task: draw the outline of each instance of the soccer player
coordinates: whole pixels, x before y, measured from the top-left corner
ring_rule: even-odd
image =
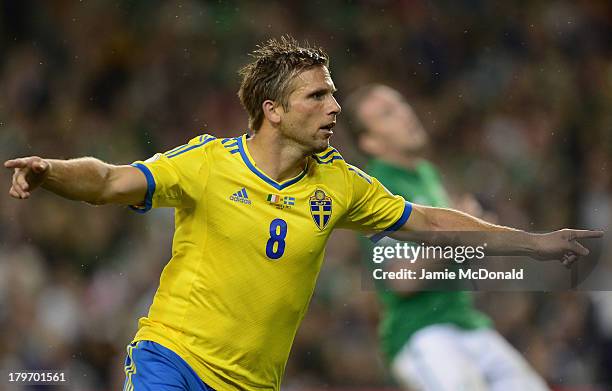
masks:
[[[186,144],[129,165],[111,165],[89,157],[66,161],[29,157],[5,161],[5,167],[15,170],[9,195],[24,200],[39,186],[67,198],[97,204],[127,204],[144,213],[155,206],[175,208],[175,229],[171,259],[162,273],[159,286],[147,317],[142,318],[126,359],[126,389],[241,390],[278,390],[295,333],[305,313],[322,261],[326,242],[334,227],[378,231],[479,230],[516,232],[513,240],[502,243],[491,240],[489,248],[520,253],[543,259],[562,259],[569,264],[588,251],[575,240],[582,237],[601,236],[600,232],[568,230],[536,235],[490,224],[459,212],[407,203],[402,197],[392,195],[375,179],[347,163],[329,143],[340,107],[333,94],[336,90],[328,69],[328,55],[320,48],[299,44],[291,37],[268,41],[252,53],[253,61],[241,69],[242,80],[238,95],[249,116],[250,135],[221,139],[206,134],[195,137]]]
[[[377,292],[383,305],[383,312],[380,326],[381,344],[390,364],[391,372],[401,385],[411,390],[439,391],[466,390],[477,391],[481,390],[502,391],[526,390],[535,391],[547,389],[544,383],[525,361],[491,326],[490,320],[473,307],[471,293],[458,291],[419,291],[417,287],[402,287],[401,283],[394,285],[383,283],[376,284]],[[388,86],[374,84],[359,88],[346,99],[345,106],[349,114],[351,129],[355,134],[360,149],[371,158],[365,170],[378,179],[390,192],[403,196],[407,201],[438,207],[449,207],[449,200],[436,169],[424,156],[429,138],[419,119],[400,93]],[[371,251],[371,243],[364,240],[364,248]]]

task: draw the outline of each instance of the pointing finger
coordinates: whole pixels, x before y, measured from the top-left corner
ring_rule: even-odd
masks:
[[[7,168],[23,168],[27,166],[27,160],[23,158],[18,158],[20,159],[16,159],[8,160],[4,162],[4,166]]]
[[[586,238],[598,238],[603,237],[604,233],[604,231],[600,230],[572,230],[570,233],[573,238],[573,239]]]

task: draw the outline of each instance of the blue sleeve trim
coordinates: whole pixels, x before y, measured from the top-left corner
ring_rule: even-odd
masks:
[[[408,202],[405,202],[404,210],[402,214],[398,220],[391,226],[385,230],[374,235],[369,239],[374,243],[376,243],[391,233],[396,231],[400,229],[408,220],[411,214],[412,210],[412,204]]]
[[[152,208],[152,198],[156,188],[156,184],[153,176],[151,172],[148,167],[141,163],[135,163],[131,166],[138,168],[145,176],[147,181],[147,190],[144,201],[144,207],[128,206],[133,210],[139,213],[145,213]]]

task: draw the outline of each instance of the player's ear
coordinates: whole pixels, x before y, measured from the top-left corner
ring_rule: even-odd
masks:
[[[271,124],[276,125],[280,124],[281,118],[280,111],[282,110],[282,106],[271,100],[265,100],[262,104],[263,113],[265,117]]]

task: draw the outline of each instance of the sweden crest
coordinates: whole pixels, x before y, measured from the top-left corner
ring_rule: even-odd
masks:
[[[321,230],[325,229],[331,217],[332,213],[332,199],[326,195],[323,190],[317,189],[314,193],[310,198],[310,211],[313,219],[318,228]]]

